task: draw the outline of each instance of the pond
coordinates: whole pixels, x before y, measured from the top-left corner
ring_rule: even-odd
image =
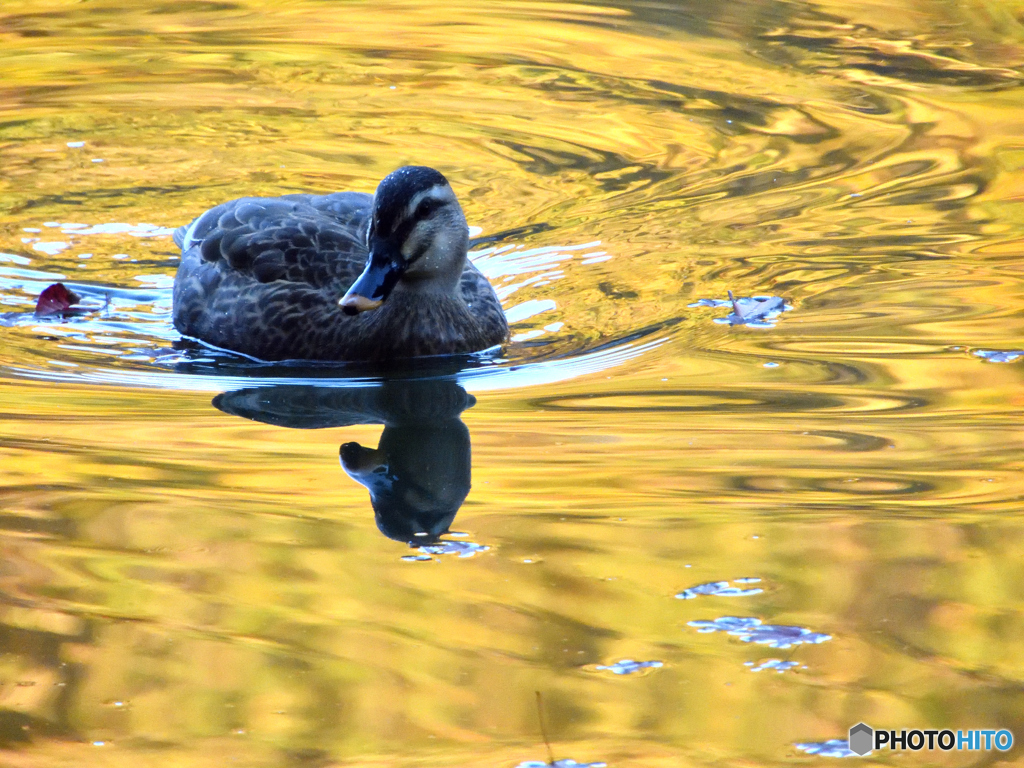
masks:
[[[844,755],[848,728],[861,721],[884,729],[1006,729],[1024,739],[1024,428],[1024,4],[973,0],[961,3],[605,0],[563,2],[6,0],[0,8],[0,388],[0,763],[12,766],[674,766],[820,764]],[[387,377],[365,366],[265,364],[183,343],[171,323],[171,289],[180,254],[170,234],[214,204],[240,196],[364,190],[404,163],[434,166],[448,176],[472,226],[472,258],[497,288],[513,330],[506,347],[466,359],[427,362]],[[40,291],[59,280],[81,295],[86,314],[64,319],[31,315]],[[923,752],[912,759],[947,766],[1016,758],[1011,752]]]

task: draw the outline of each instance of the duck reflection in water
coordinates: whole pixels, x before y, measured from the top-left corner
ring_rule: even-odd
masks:
[[[453,381],[393,380],[378,386],[343,388],[289,385],[244,389],[218,395],[212,403],[223,412],[278,426],[311,429],[380,423],[385,426],[376,448],[365,447],[353,441],[340,446],[340,461],[346,473],[368,489],[378,528],[386,537],[418,547],[433,545],[447,532],[471,487],[471,456],[469,432],[459,415],[475,403],[475,398]]]

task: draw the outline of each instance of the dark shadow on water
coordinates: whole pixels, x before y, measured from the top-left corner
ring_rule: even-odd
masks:
[[[337,388],[287,384],[238,390],[217,395],[212,403],[223,412],[280,427],[307,429],[342,427],[360,424],[384,424],[384,429],[375,448],[348,441],[340,446],[340,462],[347,475],[368,488],[377,526],[386,537],[418,547],[435,544],[448,531],[471,486],[471,451],[469,431],[459,416],[477,400],[454,381],[410,379],[386,381],[382,384],[362,387]]]

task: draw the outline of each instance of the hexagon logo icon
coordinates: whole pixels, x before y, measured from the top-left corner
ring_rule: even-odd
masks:
[[[849,729],[848,737],[850,750],[860,756],[864,756],[872,751],[873,743],[873,729],[865,723],[861,722]]]

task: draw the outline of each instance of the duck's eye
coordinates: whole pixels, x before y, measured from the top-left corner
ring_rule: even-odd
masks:
[[[416,219],[421,219],[427,217],[442,204],[441,201],[431,198],[426,198],[418,204],[414,215]]]

